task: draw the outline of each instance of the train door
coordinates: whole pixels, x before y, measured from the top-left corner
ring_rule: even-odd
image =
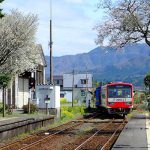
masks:
[[[101,86],[97,88],[96,89],[95,93],[96,95],[96,105],[95,103],[96,107],[99,107],[101,104]]]
[[[102,105],[102,106],[106,107],[107,105],[107,93],[106,86],[102,87],[101,93]]]

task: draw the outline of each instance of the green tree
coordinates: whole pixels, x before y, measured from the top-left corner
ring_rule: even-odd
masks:
[[[5,89],[8,85],[11,79],[11,76],[8,74],[6,74],[0,73],[0,87],[3,91],[3,118],[5,115],[5,95],[4,97],[5,93]]]
[[[0,18],[4,17],[4,13],[3,15],[2,10],[0,7]],[[0,4],[1,3],[5,0],[0,0]]]
[[[149,87],[149,95],[150,93],[150,72],[145,76],[144,81],[144,83],[146,87]]]
[[[6,88],[8,85],[11,79],[11,76],[8,74],[0,73],[0,88]]]

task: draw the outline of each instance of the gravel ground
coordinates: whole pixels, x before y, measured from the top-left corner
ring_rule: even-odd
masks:
[[[76,127],[71,130],[65,131],[62,133],[53,137],[47,141],[37,148],[36,146],[36,149],[39,150],[47,150],[51,149],[56,150],[70,150],[74,149],[83,142],[91,136],[98,130],[107,125],[107,123],[85,123],[81,125]],[[118,124],[114,124],[114,126],[109,127],[105,130],[103,131],[102,135],[100,134],[96,135],[93,139],[86,144],[80,149],[88,149],[92,150],[97,149],[99,150],[101,146],[102,146],[107,142],[110,137],[112,130],[114,130],[117,128]],[[110,131],[111,129],[111,133]],[[35,149],[34,147],[33,149]],[[102,140],[99,140],[100,139]]]

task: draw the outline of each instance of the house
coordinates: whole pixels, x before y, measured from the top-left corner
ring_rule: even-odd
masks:
[[[86,74],[63,74],[63,86],[64,90],[66,87],[66,89],[74,87],[77,88],[83,88],[81,89],[88,88],[92,88],[92,84],[93,78],[92,74],[88,74],[90,73]]]
[[[91,91],[92,88],[93,76],[92,74],[86,73],[87,74],[81,73],[83,74],[63,74],[63,88],[60,93],[60,97],[62,97],[66,98],[68,102],[72,102],[72,100],[77,100],[77,101],[79,100],[84,101],[86,98],[88,91]]]
[[[54,75],[53,77],[53,81],[54,85],[59,85],[62,89],[63,87],[63,76],[61,75]]]
[[[35,85],[38,84],[44,84],[45,82],[45,72],[46,62],[43,51],[42,47],[39,43],[37,46],[40,56],[41,59],[40,59],[38,67],[29,71],[27,71],[21,74],[16,74],[12,79],[11,84],[10,82],[10,86],[6,91],[6,104],[14,106],[12,107],[14,108],[22,108],[22,106],[28,104],[28,102],[29,98],[33,99],[35,94]],[[32,85],[31,87],[29,86]]]

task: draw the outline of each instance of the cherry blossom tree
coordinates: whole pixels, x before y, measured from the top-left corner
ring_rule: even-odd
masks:
[[[102,45],[106,41],[108,41],[108,46],[120,47],[124,47],[127,44],[140,42],[138,41],[145,41],[146,44],[150,46],[150,1],[148,0],[120,0],[113,2],[110,0],[100,0],[98,4],[98,8],[103,7],[108,15],[105,21],[95,26],[95,30],[97,30],[97,38],[96,43]]]
[[[25,15],[17,10],[13,10],[12,9],[11,14],[6,14],[0,21],[0,68],[0,72],[17,73],[21,73],[28,70],[29,69],[36,68],[38,64],[40,55],[39,56],[39,52],[35,43],[35,34],[37,29],[38,21],[37,16],[32,14],[29,14]]]

